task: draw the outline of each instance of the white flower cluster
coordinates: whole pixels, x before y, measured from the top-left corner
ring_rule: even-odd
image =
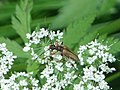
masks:
[[[27,43],[25,43],[25,48],[24,46],[23,51],[27,52],[30,51],[32,56],[33,61],[34,60],[37,60],[38,61],[42,64],[46,63],[49,58],[50,55],[49,46],[52,41],[53,44],[53,41],[58,41],[60,44],[60,42],[63,37],[63,32],[61,32],[58,30],[57,32],[53,31],[49,31],[48,29],[42,28],[41,27],[40,31],[35,32],[35,31],[31,34],[27,33],[29,34],[26,34],[28,39],[29,39],[29,42]],[[44,56],[40,57],[43,53],[44,53]],[[45,58],[44,59],[44,60],[41,59]]]
[[[12,52],[8,51],[7,47],[6,49],[6,45],[7,44],[4,43],[0,44],[0,77],[3,77],[4,74],[8,74],[7,73],[11,68],[11,67],[13,64],[14,59],[18,57],[16,56],[14,56]]]
[[[12,52],[8,51],[7,47],[6,49],[6,45],[7,44],[3,43],[1,44],[0,45],[0,90],[40,90],[40,88],[38,86],[38,80],[37,80],[31,76],[32,72],[31,74],[26,74],[25,72],[15,73],[17,74],[12,74],[12,76],[7,79],[6,80],[5,74],[7,74],[7,73],[11,68],[13,64],[14,59],[18,58],[16,57],[18,56],[14,56]]]
[[[71,59],[67,57],[63,58],[60,51],[54,50],[50,50],[50,46],[55,44],[56,40],[58,43],[58,45],[60,45],[63,34],[63,32],[58,31],[55,33],[54,31],[50,31],[46,29],[43,28],[39,30],[41,31],[35,32],[35,31],[31,34],[27,34],[27,39],[28,37],[29,41],[28,43],[25,43],[25,47],[22,49],[27,52],[29,51],[31,53],[32,59],[37,61],[41,64],[45,64],[45,68],[40,73],[40,82],[41,86],[40,90],[63,90],[69,87],[69,86],[74,90],[109,90],[110,88],[105,80],[105,74],[115,71],[115,68],[110,68],[108,65],[108,64],[116,61],[115,57],[110,53],[109,52],[110,47],[103,45],[96,40],[96,39],[93,41],[85,45],[79,47],[78,56],[79,60],[77,61],[71,60]]]
[[[111,63],[115,61],[116,60],[113,55],[108,52],[109,50],[109,48],[108,47],[103,45],[96,40],[94,41],[93,41],[87,44],[88,45],[80,46],[78,53],[78,56],[80,60],[80,64],[86,66],[83,69],[83,76],[80,78],[82,78],[80,82],[78,83],[80,84],[75,84],[74,86],[74,90],[108,90],[111,88],[107,85],[109,84],[104,80],[105,78],[104,72],[105,73],[107,73],[115,71],[115,68],[112,68],[108,67],[108,63],[110,62]]]
[[[100,43],[99,44],[95,38],[95,41],[93,41],[87,44],[88,45],[80,46],[78,53],[78,56],[80,60],[80,64],[82,65],[91,64],[95,63],[99,58],[99,63],[104,63],[111,62],[111,63],[115,61],[116,60],[114,56],[110,53],[109,52],[109,47],[105,46]],[[85,56],[88,55],[87,57]]]
[[[24,72],[19,72],[21,73],[12,74],[12,76],[8,79],[2,79],[1,82],[1,90],[40,90],[40,87],[38,87],[38,82],[40,82],[31,76],[32,73],[28,74],[27,74]]]
[[[91,67],[87,67],[83,68],[84,75],[81,77],[83,79],[78,83],[80,84],[74,84],[74,90],[110,90],[110,86],[109,88],[108,83],[104,80],[105,78],[105,74],[104,76],[103,71],[99,71],[96,67],[90,66]]]
[[[42,71],[40,76],[41,80],[41,81],[45,79],[46,79],[46,82],[42,85],[41,90],[61,90],[65,88],[66,88],[66,86],[74,84],[71,82],[78,77],[77,76],[75,73],[75,68],[70,66],[72,66],[72,63],[69,61],[65,62],[65,63],[53,61],[52,61],[48,63],[43,71]],[[72,61],[73,63],[75,62],[73,61]]]

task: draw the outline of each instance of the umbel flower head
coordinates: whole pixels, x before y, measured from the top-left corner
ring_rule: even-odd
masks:
[[[18,58],[16,57],[18,56],[14,56],[12,52],[11,52],[6,48],[6,44],[5,43],[1,43],[0,46],[0,89],[3,90],[10,90],[8,89],[2,89],[2,85],[4,81],[6,81],[8,80],[5,80],[5,76],[9,71],[11,68],[13,64],[14,59]],[[4,86],[7,87],[7,85]]]
[[[116,60],[114,56],[110,53],[109,52],[110,47],[103,45],[100,43],[95,39],[96,40],[89,43],[86,45],[80,46],[78,53],[78,56],[80,60],[80,64],[82,65],[93,64],[97,62],[98,63],[105,63],[110,62],[111,63],[115,61]]]
[[[39,81],[32,77],[32,73],[26,74],[28,73],[22,72],[13,74],[12,75],[9,79],[3,79],[1,85],[1,89],[4,90],[40,90],[40,87],[38,87],[38,83]]]
[[[105,72],[107,75],[107,73],[115,71],[115,68],[110,68],[108,65],[108,64],[116,61],[115,57],[110,53],[109,52],[110,47],[103,45],[100,43],[95,39],[96,40],[92,41],[89,43],[85,45],[79,47],[78,56],[80,60],[80,65],[84,65],[85,67],[83,69],[83,74],[82,79],[79,84],[74,85],[74,90],[87,90],[85,89],[90,90],[108,90],[111,88],[107,85],[109,84],[105,81],[105,74],[104,76]]]
[[[54,45],[57,40],[59,46],[61,44],[63,36],[63,32],[57,31],[57,33],[53,32],[55,31],[50,31],[47,29],[42,28],[40,31],[35,32],[35,31],[31,34],[27,34],[27,37],[29,41],[28,43],[25,43],[25,47],[23,49],[24,51],[29,52],[30,52],[32,56],[32,60],[37,61],[41,64],[44,64],[45,67],[44,68],[39,74],[40,82],[41,86],[41,90],[70,90],[68,89],[77,90],[108,90],[111,88],[105,80],[105,74],[115,71],[115,68],[112,67],[112,68],[108,66],[108,64],[116,61],[115,57],[110,53],[109,52],[110,47],[103,45],[96,40],[98,39],[96,39],[85,45],[79,47],[78,54],[79,59],[77,62],[68,57],[66,57],[62,56],[60,51],[54,50],[50,50],[50,46],[51,44]]]
[[[16,56],[14,56],[12,52],[11,52],[6,48],[6,44],[5,43],[1,43],[3,44],[0,44],[0,77],[6,74],[7,74],[7,73],[11,68],[11,67],[13,64],[14,59],[18,57]]]
[[[50,44],[54,44],[54,41],[56,41],[60,43],[58,44],[62,43],[61,40],[63,37],[62,38],[63,32],[61,32],[58,30],[57,32],[53,31],[49,31],[48,29],[42,28],[41,27],[40,31],[35,32],[35,31],[31,34],[28,33],[26,34],[29,41],[28,43],[25,43],[25,48],[24,46],[23,51],[28,52],[29,50],[32,56],[32,59],[35,60],[36,60],[42,64],[46,63],[50,58],[50,52],[49,48]],[[61,58],[61,54],[60,56],[59,54],[55,56],[56,58],[57,56],[59,60]],[[54,57],[54,56],[54,55],[51,56]]]

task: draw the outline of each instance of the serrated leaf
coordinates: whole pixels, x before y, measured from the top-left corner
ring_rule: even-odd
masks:
[[[14,53],[17,57],[24,58],[28,58],[29,56],[27,53],[23,52],[22,48],[17,42],[13,41],[12,41],[9,39],[5,39],[4,37],[0,37],[0,43],[6,43],[6,47],[9,48],[7,49]]]
[[[91,24],[93,21],[95,17],[96,16],[92,15],[90,16],[75,22],[74,23],[69,25],[67,29],[67,31],[63,38],[63,43],[64,41],[65,45],[70,46],[68,47],[73,48],[74,45],[79,43],[79,40],[80,42],[83,38],[83,37],[87,36],[88,31],[89,33],[88,29],[91,25]]]
[[[31,19],[31,15],[30,14],[32,7],[32,0],[21,0],[20,5],[17,5],[16,8],[15,16],[12,17],[12,26],[20,36],[23,40],[25,43],[27,41],[26,37],[26,33],[30,33],[31,32],[30,25],[31,21],[30,23]]]
[[[101,5],[103,5],[105,0],[93,0],[95,1],[91,0],[68,0],[68,2],[66,2],[66,3],[63,8],[62,8],[60,13],[53,22],[52,27],[53,28],[60,28],[65,26],[72,22],[82,18],[86,17],[90,15],[95,15],[102,9],[100,8],[104,6]],[[108,3],[110,2],[108,1],[107,1]]]
[[[33,72],[34,77],[37,73],[38,73],[40,64],[39,63],[32,60],[28,59],[27,64],[28,62],[27,67],[27,72]]]

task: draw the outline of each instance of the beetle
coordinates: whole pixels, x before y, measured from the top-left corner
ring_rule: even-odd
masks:
[[[57,50],[57,51],[61,52],[62,57],[63,56],[67,56],[65,57],[71,58],[71,59],[76,61],[79,60],[78,56],[71,51],[70,49],[65,46],[61,44],[62,45],[58,45],[58,42],[55,42],[55,46],[54,44],[50,45],[49,49],[53,50]]]

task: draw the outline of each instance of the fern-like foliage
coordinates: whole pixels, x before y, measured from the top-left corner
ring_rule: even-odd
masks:
[[[90,28],[91,24],[94,20],[94,17],[96,16],[92,15],[86,18],[82,19],[80,19],[80,20],[73,23],[68,26],[67,31],[64,35],[64,36],[63,40],[65,44],[69,46],[71,48],[73,48],[75,44],[79,44],[80,42],[80,40],[81,42],[84,37],[87,37],[89,31],[88,28]]]
[[[23,40],[25,43],[27,41],[26,37],[26,33],[30,33],[31,31],[30,24],[31,20],[31,16],[30,13],[32,8],[32,4],[33,4],[32,0],[21,0],[20,5],[18,5],[16,6],[16,10],[15,14],[12,18],[12,26],[20,36]]]

